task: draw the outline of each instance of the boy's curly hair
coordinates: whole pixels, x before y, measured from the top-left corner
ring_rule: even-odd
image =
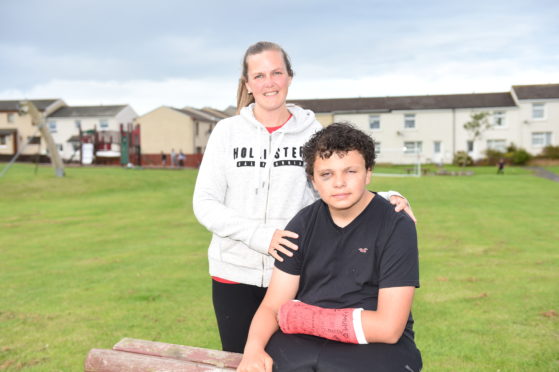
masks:
[[[327,159],[331,157],[333,153],[343,156],[348,152],[354,150],[358,151],[364,157],[366,169],[373,169],[375,162],[375,149],[374,140],[368,135],[360,130],[355,128],[352,124],[345,122],[336,122],[315,133],[303,146],[303,159],[305,163],[305,170],[308,176],[312,178],[314,171],[314,163],[317,156],[323,159]]]

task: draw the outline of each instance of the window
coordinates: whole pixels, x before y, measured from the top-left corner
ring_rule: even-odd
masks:
[[[56,144],[56,146],[59,152],[62,152],[63,150],[63,145],[61,144]]]
[[[496,111],[494,112],[493,113],[493,123],[494,127],[500,128],[501,127],[505,127],[505,112],[503,111]]]
[[[380,128],[380,115],[370,115],[369,118],[369,128],[372,130],[379,130]]]
[[[433,150],[434,154],[440,154],[441,152],[441,141],[434,141],[433,145]]]
[[[551,145],[551,132],[536,132],[532,133],[532,146],[535,147],[544,147],[550,145]]]
[[[404,142],[404,153],[407,154],[417,154],[421,153],[422,149],[422,142],[420,141],[410,141],[408,142]]]
[[[532,118],[535,119],[544,119],[545,117],[545,104],[543,103],[533,103],[532,106]]]
[[[407,129],[414,129],[415,127],[415,114],[405,114],[404,119],[404,128]]]
[[[7,136],[5,135],[0,135],[0,147],[5,147],[7,143]]]
[[[77,129],[81,129],[81,120],[75,120],[75,126]]]
[[[487,140],[487,148],[490,150],[495,150],[501,152],[506,152],[506,141],[504,140],[499,139],[496,139],[492,140]]]
[[[374,141],[376,142],[374,142],[375,149],[375,153],[376,155],[380,154],[381,150],[381,144],[382,143]]]
[[[27,143],[31,145],[40,145],[41,143],[41,137],[39,136],[28,136],[27,139]]]
[[[109,126],[108,121],[107,119],[100,119],[99,124],[100,124],[100,128],[101,130],[106,129],[104,130],[108,129]]]
[[[15,113],[8,113],[7,115],[7,119],[8,123],[14,123],[15,121]]]
[[[48,122],[48,128],[51,133],[56,133],[57,131],[57,125],[56,121],[52,120]]]
[[[468,141],[467,142],[467,152],[469,152],[469,153],[474,151],[474,142],[470,140]]]

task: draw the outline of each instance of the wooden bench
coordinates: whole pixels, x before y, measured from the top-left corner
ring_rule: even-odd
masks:
[[[195,347],[164,343],[128,338],[124,338],[111,349],[93,349],[88,353],[84,365],[84,372],[184,372],[234,371],[242,359],[242,354]]]

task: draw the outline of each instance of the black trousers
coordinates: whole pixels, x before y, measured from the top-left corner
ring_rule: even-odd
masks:
[[[422,367],[422,360],[421,355],[414,342],[406,337],[402,337],[398,343],[392,344],[375,343],[363,345],[359,345],[337,342],[322,338],[307,335],[287,334],[277,331],[271,338],[266,348],[266,352],[274,359],[273,372],[401,372],[419,372]]]
[[[266,292],[266,288],[243,284],[226,284],[212,280],[212,294],[214,310],[216,317],[223,350],[226,351],[242,353],[247,340],[250,324],[255,313],[263,299]]]

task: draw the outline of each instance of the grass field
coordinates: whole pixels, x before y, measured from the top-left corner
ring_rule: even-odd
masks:
[[[198,224],[192,213],[191,200],[196,171],[146,170],[111,168],[67,168],[66,178],[55,178],[52,168],[17,164],[0,180],[0,371],[81,371],[86,353],[92,348],[109,348],[123,336],[212,348],[220,347],[212,310],[206,255],[210,234]],[[476,175],[469,177],[373,178],[371,190],[399,190],[410,199],[417,218],[420,243],[421,283],[414,302],[416,341],[423,354],[425,371],[559,371],[559,184],[533,176],[520,168],[508,167],[504,176],[496,176],[494,167],[474,168]]]

